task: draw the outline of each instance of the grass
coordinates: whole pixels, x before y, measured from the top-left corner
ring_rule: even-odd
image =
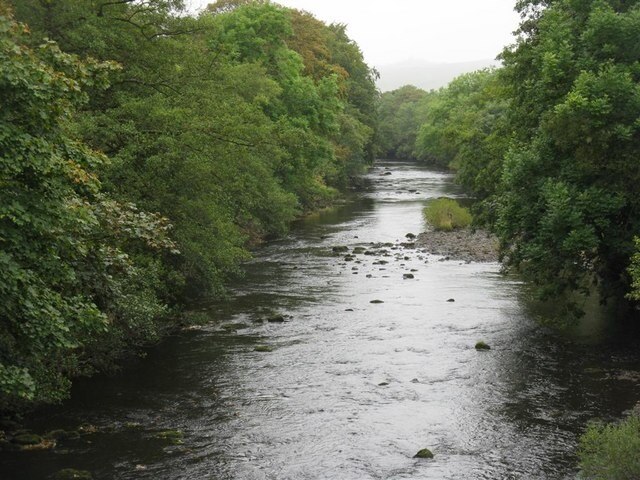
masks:
[[[424,209],[424,214],[426,219],[435,230],[448,231],[469,226],[472,221],[472,217],[468,209],[460,206],[457,201],[449,198],[440,198],[430,202]]]

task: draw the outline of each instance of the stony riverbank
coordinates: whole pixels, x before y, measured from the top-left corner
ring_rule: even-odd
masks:
[[[448,257],[453,260],[461,260],[469,262],[498,262],[498,241],[496,237],[489,233],[483,230],[461,229],[447,232],[443,231],[429,231],[419,234],[416,240],[416,247],[423,249],[429,253]]]

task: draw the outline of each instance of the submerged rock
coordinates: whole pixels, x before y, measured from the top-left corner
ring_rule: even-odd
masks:
[[[403,275],[403,279],[413,279],[416,277],[412,274],[410,273],[406,273],[404,274]]]
[[[99,430],[97,426],[90,424],[85,424],[87,423],[83,424],[78,427],[78,431],[83,434],[90,434],[97,433]]]
[[[483,341],[478,341],[475,346],[475,349],[478,350],[490,350],[491,348],[490,346]]]
[[[285,318],[283,315],[279,314],[275,315],[273,315],[267,318],[267,321],[270,323],[283,323],[285,322]]]
[[[16,444],[24,446],[29,445],[34,445],[39,444],[43,441],[42,437],[36,434],[28,433],[23,433],[13,437],[11,441]]]
[[[50,450],[56,447],[56,440],[50,439],[43,439],[39,443],[35,444],[22,445],[20,448],[21,451],[35,451]]]
[[[89,471],[67,468],[57,472],[54,477],[54,480],[92,480],[92,475]]]
[[[434,454],[427,448],[422,448],[424,449],[419,450],[413,458],[430,459],[434,458]]]
[[[256,345],[254,349],[255,352],[271,352],[274,350],[273,347],[266,345]]]
[[[80,434],[78,431],[72,430],[69,431],[61,429],[56,429],[58,430],[53,430],[45,434],[44,438],[55,440],[76,440],[80,438]]]
[[[173,445],[179,445],[183,443],[184,433],[179,430],[166,430],[157,433],[154,437],[158,439],[170,441]]]

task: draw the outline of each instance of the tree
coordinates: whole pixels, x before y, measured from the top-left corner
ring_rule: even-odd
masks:
[[[377,112],[379,124],[377,142],[382,155],[387,158],[410,159],[415,157],[416,139],[418,130],[422,123],[418,110],[418,105],[429,95],[425,91],[411,85],[406,85],[396,90],[382,94],[378,104]]]
[[[139,212],[132,205],[124,206],[103,197],[96,171],[106,159],[74,138],[67,129],[68,119],[87,99],[84,88],[106,88],[108,73],[116,68],[114,64],[80,60],[74,56],[62,53],[55,43],[48,42],[35,49],[27,47],[28,28],[0,15],[0,94],[3,99],[0,123],[0,267],[3,273],[0,286],[0,410],[22,406],[26,403],[58,401],[67,395],[71,376],[86,373],[96,364],[106,359],[90,346],[99,339],[117,349],[125,331],[135,336],[143,323],[151,324],[166,308],[158,302],[153,286],[134,284],[143,267],[134,264],[129,254],[174,248],[167,236],[169,226],[164,218]],[[127,298],[139,307],[139,315],[122,316],[121,308]]]
[[[522,13],[533,12],[523,23],[517,45],[503,53],[506,79],[512,99],[509,119],[514,128],[514,139],[505,163],[498,228],[509,263],[522,271],[542,288],[542,294],[554,294],[577,289],[587,292],[596,281],[603,297],[615,296],[619,299],[629,287],[628,267],[633,250],[633,237],[640,229],[639,165],[636,160],[640,140],[638,118],[640,111],[640,72],[637,67],[640,53],[633,40],[640,27],[640,7],[637,2],[586,0],[578,2],[560,0],[547,3],[541,11],[536,2],[521,2]]]

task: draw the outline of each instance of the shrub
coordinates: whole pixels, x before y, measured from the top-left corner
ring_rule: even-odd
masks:
[[[454,229],[468,227],[471,223],[472,217],[468,209],[460,206],[455,200],[447,198],[440,198],[430,202],[424,210],[424,214],[427,221],[437,230],[449,231]]]
[[[640,478],[640,416],[632,416],[617,424],[608,424],[594,423],[589,426],[581,438],[579,451],[580,465],[585,479],[598,480],[628,480]]]

